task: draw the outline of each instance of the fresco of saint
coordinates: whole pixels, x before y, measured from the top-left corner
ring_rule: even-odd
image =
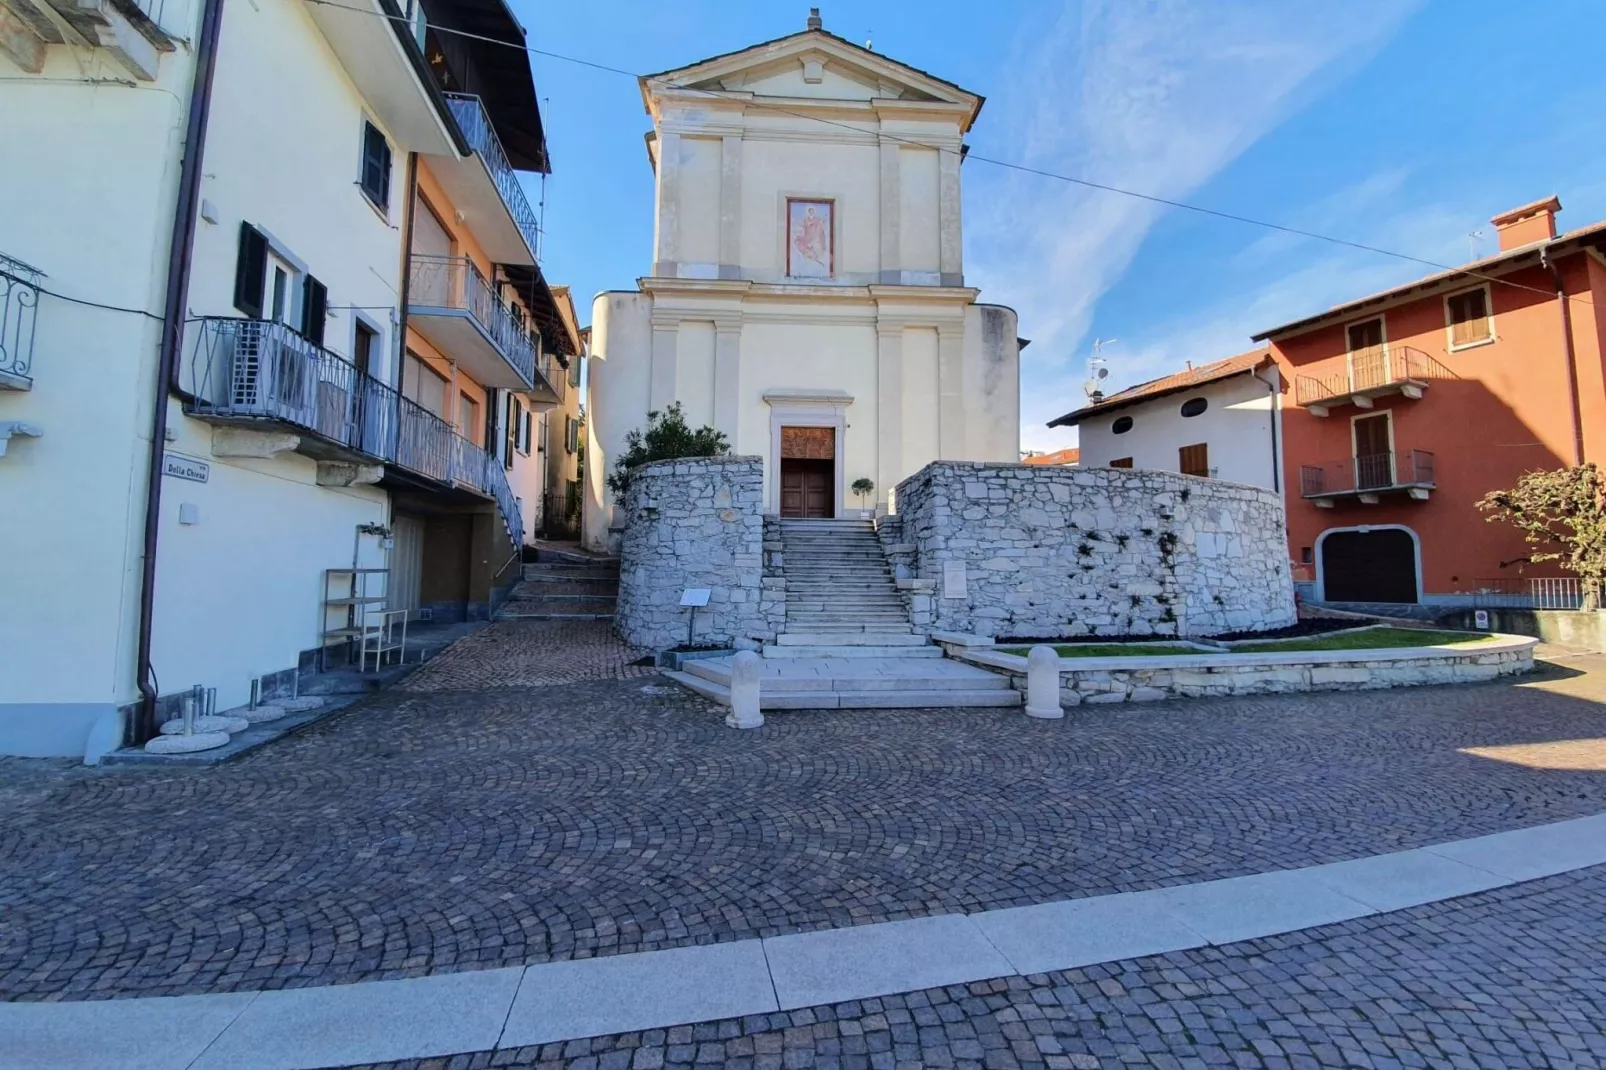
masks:
[[[832,203],[820,201],[791,201],[788,206],[788,277],[831,277],[833,264],[832,233]]]

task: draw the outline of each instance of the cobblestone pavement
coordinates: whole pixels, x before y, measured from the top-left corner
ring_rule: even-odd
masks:
[[[415,692],[533,686],[599,679],[622,679],[656,675],[655,668],[632,664],[651,652],[628,645],[614,633],[610,621],[498,621],[452,645],[403,682],[400,689]]]
[[[718,710],[657,678],[379,695],[233,764],[209,769],[93,770],[19,759],[0,762],[0,999],[79,999],[328,984],[626,952],[1145,888],[1350,858],[1606,810],[1606,777],[1593,742],[1606,735],[1606,658],[1571,660],[1542,680],[1463,687],[1171,702],[1076,711],[1061,722],[1034,721],[1013,710],[777,713],[757,732],[726,730]]]
[[[1096,1070],[1131,1067],[1188,1068],[1596,1068],[1606,1065],[1606,869],[1598,868],[1443,903],[1272,938],[1025,978],[1016,977],[790,1012],[539,1046],[369,1067],[364,1070],[678,1070],[712,1066],[735,1070],[900,1070],[927,1067],[961,1070]]]

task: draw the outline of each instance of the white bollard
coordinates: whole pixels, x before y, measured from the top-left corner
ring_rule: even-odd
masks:
[[[764,718],[760,710],[760,680],[762,673],[762,657],[751,651],[739,651],[732,656],[730,682],[731,711],[725,719],[728,726],[739,729],[757,728],[764,724]]]
[[[1064,717],[1060,704],[1060,687],[1059,656],[1051,646],[1038,645],[1031,648],[1027,657],[1027,699],[1025,712],[1028,716],[1045,719],[1059,719]]]

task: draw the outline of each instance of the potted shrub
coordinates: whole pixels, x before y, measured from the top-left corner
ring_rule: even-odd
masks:
[[[875,491],[875,484],[868,477],[861,477],[853,482],[850,487],[851,492],[859,497],[861,505],[861,519],[868,519],[871,513],[865,506],[865,500]]]

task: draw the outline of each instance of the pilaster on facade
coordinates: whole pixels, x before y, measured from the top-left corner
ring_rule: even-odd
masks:
[[[939,268],[941,284],[945,286],[963,286],[960,169],[962,159],[958,147],[939,150]]]
[[[885,503],[892,488],[905,474],[902,461],[904,376],[903,361],[903,342],[905,326],[901,323],[877,322],[877,420],[878,438],[876,482],[878,503]]]
[[[678,132],[659,130],[657,139],[658,155],[654,255],[654,276],[671,277],[677,273],[679,257],[679,194],[681,179],[681,136]]]
[[[721,166],[719,261],[719,278],[724,279],[739,279],[741,275],[741,226],[743,143],[742,134],[734,133],[722,136]]]
[[[649,411],[661,411],[676,399],[678,340],[681,315],[671,310],[660,310],[655,307],[651,319],[651,365],[649,379]]]
[[[740,387],[742,316],[716,316],[715,330],[714,427],[719,428],[734,428],[738,426],[741,400]]]
[[[901,179],[900,174],[901,144],[896,140],[883,137],[880,144],[879,175],[880,211],[879,278],[883,284],[895,285],[901,283],[900,256]]]
[[[957,324],[949,322],[938,323],[939,457],[959,457],[967,455],[964,420],[964,331],[962,320]]]

